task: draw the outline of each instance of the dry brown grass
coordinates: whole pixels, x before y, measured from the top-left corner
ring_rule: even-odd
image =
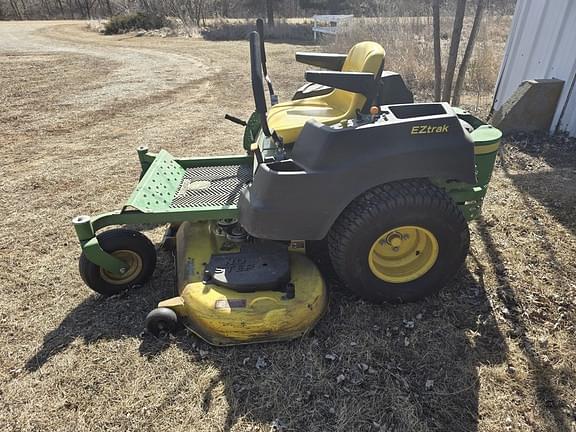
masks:
[[[173,258],[162,251],[153,280],[144,287],[107,300],[90,293],[77,275],[78,246],[69,220],[78,213],[93,213],[120,207],[135,184],[139,170],[134,148],[142,143],[182,155],[231,153],[241,151],[239,128],[220,121],[225,111],[245,117],[251,110],[246,43],[179,39],[103,37],[83,31],[82,25],[73,23],[1,23],[0,133],[3,211],[0,220],[0,424],[3,430],[30,431],[172,430],[177,431],[417,431],[575,431],[576,346],[574,336],[576,273],[573,256],[576,245],[576,227],[574,221],[575,141],[525,137],[505,142],[481,222],[472,224],[472,248],[464,271],[438,296],[416,304],[373,306],[351,297],[331,279],[331,309],[310,335],[290,343],[216,349],[183,332],[168,340],[157,340],[141,333],[144,317],[157,301],[173,294]],[[270,68],[282,99],[286,99],[302,77],[303,66],[294,66],[293,52],[303,47],[272,43],[269,47]],[[256,369],[257,358],[265,359],[268,367]],[[144,227],[156,241],[161,231]],[[389,58],[397,55],[388,47]]]

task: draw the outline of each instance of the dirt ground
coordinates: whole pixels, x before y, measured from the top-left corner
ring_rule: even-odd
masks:
[[[173,295],[173,265],[171,255],[160,251],[157,269],[150,284],[112,299],[102,299],[84,286],[77,272],[78,246],[70,221],[76,214],[93,214],[122,206],[136,182],[139,171],[135,148],[142,144],[183,156],[241,152],[240,127],[221,120],[226,112],[245,118],[253,108],[248,78],[248,47],[246,42],[210,42],[187,38],[105,37],[87,31],[83,22],[4,22],[0,24],[0,139],[1,157],[0,282],[0,423],[2,430],[29,431],[450,431],[576,431],[575,249],[576,142],[565,138],[517,137],[504,143],[481,221],[471,224],[472,244],[466,267],[440,295],[416,304],[375,306],[357,300],[331,280],[331,309],[311,334],[295,342],[223,349],[211,347],[183,331],[166,341],[143,334],[143,319],[159,300]],[[305,66],[294,64],[293,53],[303,47],[284,44],[269,44],[270,69],[282,100],[287,98],[300,80]],[[156,242],[162,230],[143,227]]]

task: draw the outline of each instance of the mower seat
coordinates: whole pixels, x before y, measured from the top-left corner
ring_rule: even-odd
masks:
[[[267,116],[269,127],[274,130],[283,140],[287,144],[295,142],[306,122],[312,118],[326,125],[334,124],[346,119],[355,118],[357,110],[361,110],[366,105],[366,97],[358,93],[354,93],[336,88],[328,94],[276,104],[269,109]],[[361,42],[351,48],[342,67],[342,72],[360,72],[374,74],[374,80],[378,79],[383,66],[385,52],[382,46],[374,42]]]

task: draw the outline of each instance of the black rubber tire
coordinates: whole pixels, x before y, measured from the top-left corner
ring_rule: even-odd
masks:
[[[146,329],[149,333],[157,337],[161,337],[173,332],[176,328],[178,324],[178,316],[172,309],[164,307],[154,309],[147,315],[145,323]]]
[[[107,297],[117,294],[131,287],[144,284],[153,274],[156,264],[156,251],[152,242],[144,235],[139,232],[125,229],[113,229],[102,233],[97,236],[98,241],[103,250],[109,253],[121,250],[128,250],[138,254],[142,262],[142,268],[135,278],[124,284],[114,284],[109,282],[102,278],[100,266],[93,263],[82,253],[79,262],[79,268],[80,274],[85,283],[93,290]]]
[[[446,192],[424,179],[415,179],[386,184],[375,187],[357,198],[346,208],[336,221],[328,235],[328,244],[331,260],[336,273],[349,289],[368,301],[377,303],[386,302],[402,302],[415,301],[435,293],[447,283],[457,272],[464,262],[469,249],[469,232],[467,223],[461,211]],[[406,225],[418,226],[426,229],[434,235],[438,243],[438,257],[433,266],[420,278],[404,283],[393,283],[384,281],[373,274],[368,263],[370,248],[381,235],[397,227]]]

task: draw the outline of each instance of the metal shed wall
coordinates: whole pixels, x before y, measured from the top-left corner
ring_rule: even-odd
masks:
[[[576,136],[576,0],[518,0],[495,92],[494,109],[498,109],[514,92],[522,81],[529,79],[552,78],[563,79],[565,82],[551,128],[552,133],[558,130],[567,132],[572,136]]]

